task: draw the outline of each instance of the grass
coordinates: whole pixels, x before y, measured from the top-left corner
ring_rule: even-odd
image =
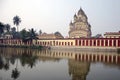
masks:
[[[7,47],[20,48],[25,48],[38,49],[42,49],[44,47],[40,46],[30,45],[31,46],[27,45],[0,45],[0,47]]]

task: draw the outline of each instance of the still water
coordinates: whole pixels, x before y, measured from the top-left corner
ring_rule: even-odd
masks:
[[[76,51],[72,51],[54,50],[43,50],[31,49],[13,48],[0,48],[0,80],[120,80],[120,54],[115,52],[98,52]]]

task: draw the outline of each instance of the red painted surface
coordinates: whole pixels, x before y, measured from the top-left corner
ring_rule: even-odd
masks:
[[[84,47],[85,43],[85,42],[86,41],[82,40],[82,44]]]
[[[79,46],[81,46],[81,40],[79,40]]]
[[[97,40],[97,46],[100,46],[100,40]]]
[[[88,40],[86,40],[86,46],[88,46]]]
[[[118,46],[120,46],[120,38],[118,41]]]
[[[112,45],[112,40],[110,38],[109,43],[110,48]]]
[[[92,46],[92,40],[90,40],[90,46]]]
[[[70,45],[75,46],[81,46],[81,43],[83,47],[84,45],[85,47],[85,39],[86,41],[86,45],[87,47],[90,43],[90,46],[98,46],[100,47],[102,46],[103,48],[104,44],[105,44],[106,47],[116,47],[120,47],[120,38],[96,38],[98,39],[94,38],[90,38],[86,39],[88,38],[83,39],[85,38],[82,38],[78,39],[72,39],[72,40],[75,40],[75,45],[73,45],[73,42],[68,42],[68,40],[71,40],[71,39],[70,39],[66,40],[68,39],[63,39],[67,41],[65,42],[62,42],[56,41],[57,39],[53,41],[49,41],[48,39],[48,42],[43,41],[43,42],[38,41],[40,42],[36,42],[36,46],[37,45],[47,46],[49,45],[53,46],[51,45],[56,46],[54,45],[62,46],[60,45],[64,46],[65,45],[72,46]],[[0,39],[0,44],[8,44],[6,45],[12,44],[16,45],[20,44],[24,44],[25,43],[21,41],[23,40],[17,39]],[[31,40],[30,42],[29,40],[26,45],[28,45],[32,44]],[[90,39],[89,43],[90,42],[88,45],[88,39],[89,41]],[[113,41],[113,46],[112,45],[112,39]],[[92,39],[93,41],[93,45],[92,44]],[[101,46],[100,45],[100,40],[101,42]],[[115,42],[118,41],[118,43]],[[62,40],[61,38],[60,40]],[[82,43],[81,42],[82,39]],[[104,42],[105,39],[105,43]],[[108,41],[109,39],[109,43]]]
[[[75,46],[78,46],[78,40],[76,38],[75,42]]]

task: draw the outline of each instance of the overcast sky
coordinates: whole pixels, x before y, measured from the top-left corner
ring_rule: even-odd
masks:
[[[73,17],[76,12],[80,9],[80,6],[83,9],[86,14],[88,18],[88,21],[91,25],[92,30],[92,34],[95,35],[99,33],[104,34],[105,32],[118,31],[120,30],[120,0],[0,0],[0,22],[7,23],[11,25],[13,28],[13,20],[12,20],[15,15],[18,15],[21,19],[22,21],[19,27],[19,31],[20,30],[24,28],[28,29],[33,28],[38,31],[41,29],[43,32],[52,33],[56,32],[57,31],[61,32],[64,36],[68,36],[69,26],[70,21],[73,20]]]

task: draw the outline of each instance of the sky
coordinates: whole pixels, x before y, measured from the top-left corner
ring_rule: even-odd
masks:
[[[10,24],[12,26],[10,27],[15,27],[13,24],[13,17],[17,15],[21,18],[22,21],[19,26],[19,30],[21,30],[24,28],[29,29],[33,28],[38,32],[41,28],[42,32],[51,33],[53,33],[57,31],[59,31],[64,37],[68,36],[69,26],[69,24],[73,18],[74,14],[77,13],[81,6],[88,18],[88,21],[91,25],[92,34],[93,36],[97,34],[102,34],[102,35],[106,32],[118,32],[120,29],[120,0],[0,0],[0,22],[2,22],[6,24]]]

